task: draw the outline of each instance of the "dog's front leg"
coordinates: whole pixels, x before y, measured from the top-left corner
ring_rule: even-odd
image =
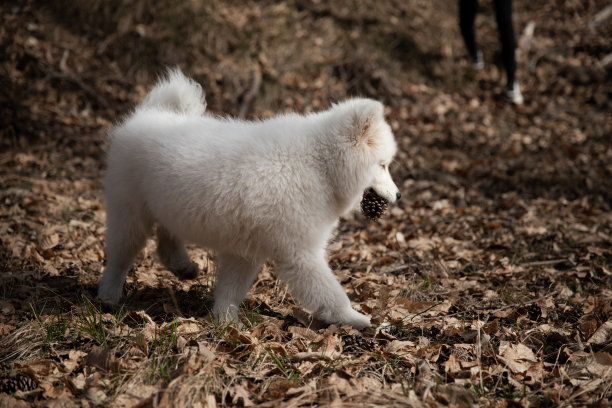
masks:
[[[302,306],[312,312],[314,317],[327,323],[334,324],[350,325],[358,329],[362,329],[370,326],[370,318],[352,309],[349,299],[325,260],[323,250],[310,253],[300,253],[284,261],[277,261],[278,276],[289,285],[292,295],[299,301]]]
[[[213,313],[214,318],[221,322],[238,322],[238,309],[240,304],[246,295],[258,272],[262,262],[250,260],[227,254],[219,254],[219,267],[217,271]]]

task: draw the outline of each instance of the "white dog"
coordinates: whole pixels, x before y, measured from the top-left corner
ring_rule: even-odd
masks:
[[[352,309],[349,299],[331,271],[325,259],[325,248],[339,217],[354,208],[368,187],[390,202],[395,202],[401,195],[387,170],[397,148],[393,135],[383,116],[383,104],[370,99],[350,99],[322,112],[306,115],[288,114],[261,121],[248,122],[204,114],[205,104],[201,87],[175,69],[158,83],[128,119],[114,130],[109,150],[106,183],[107,227],[107,267],[99,286],[98,299],[109,305],[118,304],[127,272],[156,224],[160,260],[179,278],[188,279],[197,277],[198,267],[189,260],[183,242],[190,241],[217,251],[219,263],[213,314],[223,321],[236,319],[238,308],[266,258],[275,260],[277,276],[288,284],[294,297],[317,318],[329,323],[346,324],[360,329],[370,325],[369,318]]]

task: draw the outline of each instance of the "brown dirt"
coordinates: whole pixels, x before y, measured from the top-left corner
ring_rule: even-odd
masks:
[[[526,103],[514,108],[503,99],[503,76],[495,57],[499,46],[491,5],[484,1],[477,22],[478,40],[485,53],[485,70],[474,73],[467,62],[456,23],[456,4],[443,1],[208,1],[22,1],[2,2],[0,36],[0,406],[394,406],[607,406],[612,394],[612,101],[611,69],[612,19],[607,1],[515,1],[515,27],[519,38],[519,76]],[[379,327],[361,333],[347,327],[320,327],[297,308],[285,286],[274,279],[274,265],[265,266],[245,303],[242,327],[220,327],[207,320],[216,257],[202,248],[189,247],[194,260],[205,270],[197,280],[179,282],[156,261],[151,241],[128,276],[123,310],[102,311],[91,301],[104,266],[104,204],[102,198],[106,131],[141,99],[164,67],[177,65],[204,85],[211,112],[255,118],[286,111],[309,112],[354,94],[383,100],[400,148],[392,170],[404,198],[376,223],[357,215],[343,219],[330,248],[330,262],[356,307],[372,316]],[[529,45],[520,33],[533,20],[536,30]]]

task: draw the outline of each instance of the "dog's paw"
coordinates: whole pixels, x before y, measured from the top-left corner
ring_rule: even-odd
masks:
[[[188,280],[197,278],[199,271],[199,266],[195,263],[192,262],[185,266],[177,269],[173,271],[174,275],[181,280]]]
[[[369,317],[362,314],[356,311],[350,307],[347,307],[339,312],[333,313],[319,313],[314,315],[315,318],[324,321],[329,324],[346,325],[352,326],[356,329],[361,330],[371,326]]]
[[[123,286],[123,281],[119,279],[119,274],[112,270],[106,270],[98,286],[98,291],[96,299],[106,306],[111,307],[115,306],[118,304],[121,297]]]
[[[361,330],[371,326],[370,319],[369,317],[360,313],[356,311],[351,308],[351,309],[344,314],[341,319],[340,323],[344,325],[349,325],[353,326],[356,330]]]
[[[96,300],[100,301],[104,306],[112,308],[118,304],[121,296],[121,290],[118,291],[114,288],[110,288],[101,284],[99,288]]]
[[[212,316],[215,322],[222,324],[227,324],[236,323],[240,322],[238,315],[238,310],[237,306],[233,305],[220,305],[214,304]]]

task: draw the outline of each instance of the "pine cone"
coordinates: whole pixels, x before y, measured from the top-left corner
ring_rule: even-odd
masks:
[[[365,191],[361,202],[361,210],[363,215],[373,220],[379,219],[388,207],[388,200],[378,195],[372,188]]]
[[[359,335],[349,335],[343,338],[344,345],[343,347],[344,351],[349,352],[370,352],[374,350],[375,344],[373,340],[365,338]]]
[[[12,394],[18,391],[29,391],[34,389],[38,387],[36,381],[27,375],[19,373],[2,379],[0,381],[0,392],[10,394]]]

